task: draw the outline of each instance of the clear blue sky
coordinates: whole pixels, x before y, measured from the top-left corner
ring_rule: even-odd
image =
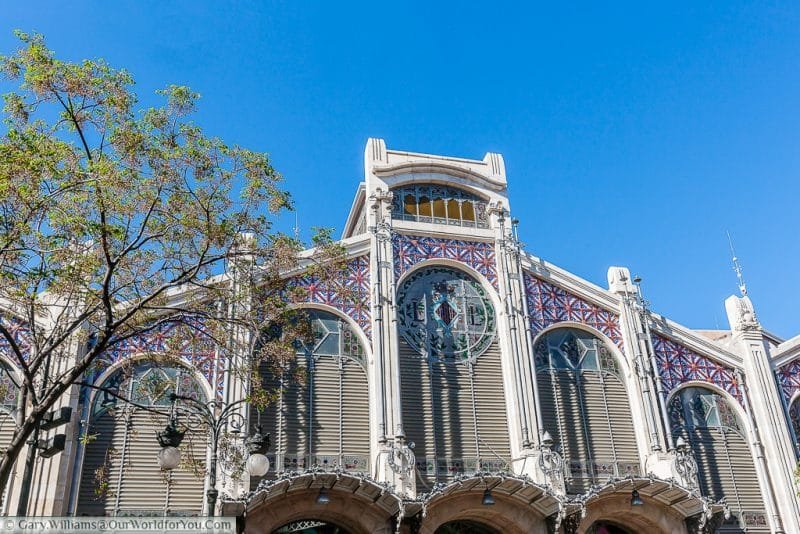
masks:
[[[607,266],[624,265],[644,277],[644,287],[654,310],[693,328],[727,327],[722,300],[736,291],[725,230],[731,231],[759,317],[767,328],[786,338],[800,333],[796,307],[800,304],[798,182],[800,162],[800,2],[719,2],[715,8],[676,2],[660,7],[642,7],[643,3],[563,6],[491,3],[400,3],[206,2],[4,2],[0,19],[0,51],[9,52],[17,46],[10,30],[40,31],[62,58],[101,57],[134,73],[142,96],[169,83],[187,84],[203,95],[198,121],[209,131],[231,142],[270,153],[295,198],[302,226],[342,226],[362,171],[363,147],[368,136],[383,137],[390,148],[476,158],[492,150],[505,155],[514,214],[521,219],[521,235],[529,251],[604,287]]]

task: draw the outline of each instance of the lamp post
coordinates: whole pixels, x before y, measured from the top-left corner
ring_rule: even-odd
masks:
[[[164,430],[157,435],[158,441],[162,448],[158,455],[159,464],[162,469],[169,470],[176,468],[180,461],[180,452],[178,448],[183,439],[184,433],[178,429],[178,412],[175,402],[179,400],[186,402],[185,414],[187,418],[186,427],[193,429],[207,427],[212,447],[209,469],[209,487],[206,493],[210,516],[216,515],[216,505],[218,494],[216,487],[218,451],[220,439],[226,429],[231,433],[239,434],[246,423],[244,416],[235,409],[247,401],[241,400],[225,405],[217,400],[203,402],[191,397],[173,394],[169,396],[173,404],[170,420]],[[246,439],[245,444],[249,454],[246,463],[246,468],[251,476],[264,476],[269,469],[269,460],[264,454],[269,447],[269,435],[263,436],[260,424],[253,433]]]

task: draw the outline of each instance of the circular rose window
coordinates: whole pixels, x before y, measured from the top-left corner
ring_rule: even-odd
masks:
[[[457,363],[473,361],[488,349],[495,337],[496,325],[495,313],[488,296],[482,286],[468,275],[455,270],[444,268],[428,268],[412,274],[401,286],[398,292],[398,310],[399,332],[409,345],[425,357]]]

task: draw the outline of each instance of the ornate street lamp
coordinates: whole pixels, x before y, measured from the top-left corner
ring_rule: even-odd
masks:
[[[219,442],[225,431],[235,434],[240,433],[246,422],[244,416],[235,409],[247,401],[241,400],[225,405],[221,401],[213,400],[205,403],[191,397],[173,394],[169,395],[172,402],[172,415],[165,429],[157,434],[158,441],[162,448],[158,454],[159,465],[165,470],[175,469],[180,464],[180,452],[178,448],[183,439],[185,431],[178,430],[176,401],[180,400],[185,402],[186,427],[194,429],[207,428],[210,433],[210,437],[212,449],[209,468],[209,488],[206,493],[210,516],[216,515],[216,503],[219,492],[216,488]],[[269,471],[270,463],[264,453],[268,450],[270,442],[269,435],[263,435],[261,425],[257,425],[254,433],[245,440],[245,445],[249,454],[245,464],[250,476],[261,477]]]
[[[163,431],[157,433],[157,439],[161,448],[158,454],[158,461],[159,465],[162,470],[171,470],[177,468],[180,462],[180,452],[178,448],[183,439],[185,432],[178,430],[175,418],[173,413],[169,422]]]

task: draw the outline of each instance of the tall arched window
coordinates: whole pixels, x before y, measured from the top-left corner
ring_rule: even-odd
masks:
[[[674,394],[668,407],[673,435],[683,437],[690,445],[698,466],[698,477],[702,494],[714,500],[725,498],[733,513],[731,524],[726,526],[733,529],[723,532],[769,532],[766,515],[757,477],[744,426],[727,400],[717,393],[703,387],[687,387]]]
[[[593,485],[608,479],[640,474],[640,463],[628,397],[619,364],[611,351],[601,339],[585,331],[569,328],[559,328],[548,332],[540,337],[535,346],[535,366],[544,427],[554,438],[554,445],[561,453],[567,467],[566,480],[567,492],[572,494],[583,493]]]
[[[452,187],[433,184],[410,184],[393,189],[393,218],[421,222],[481,228],[488,228],[487,202],[478,196],[463,190]]]
[[[206,434],[201,430],[187,431],[180,448],[182,455],[181,466],[171,471],[163,471],[158,467],[157,455],[160,449],[155,435],[167,425],[168,417],[117,399],[106,391],[99,390],[92,404],[88,427],[81,438],[85,447],[77,515],[198,515],[202,512],[206,457]],[[205,401],[205,394],[189,370],[178,367],[163,367],[155,363],[143,361],[119,370],[100,386],[107,390],[118,391],[120,396],[142,406],[166,413],[170,407],[170,394],[174,393]]]
[[[408,440],[415,442],[419,491],[425,491],[438,481],[443,481],[460,474],[478,471],[500,471],[508,469],[510,460],[510,446],[505,404],[500,352],[496,337],[496,319],[494,307],[482,285],[466,274],[450,268],[433,267],[418,271],[409,276],[398,290],[398,323],[400,338],[400,366],[403,424]]]
[[[297,344],[296,357],[291,364],[277,370],[264,363],[261,367],[264,388],[275,396],[275,402],[266,408],[260,417],[255,410],[251,410],[250,425],[255,425],[259,416],[265,432],[271,433],[275,467],[266,475],[270,478],[283,471],[301,471],[310,467],[360,472],[369,472],[369,401],[365,351],[356,334],[344,320],[330,312],[315,310],[307,310],[313,333],[313,342]]]

